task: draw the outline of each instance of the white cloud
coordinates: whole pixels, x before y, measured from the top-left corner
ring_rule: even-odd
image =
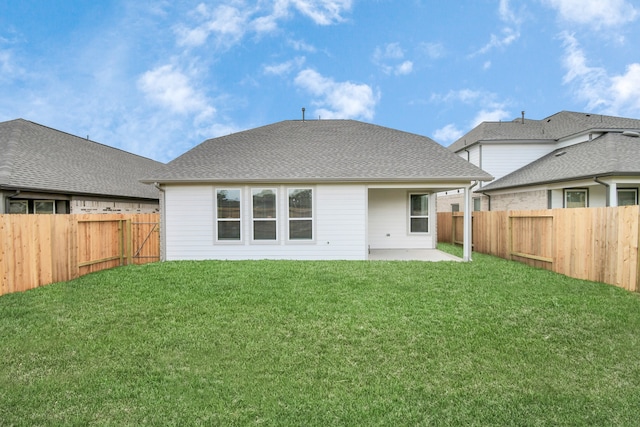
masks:
[[[374,52],[374,61],[381,61],[391,59],[402,59],[404,56],[404,52],[398,43],[388,43],[382,48],[377,46]]]
[[[18,64],[18,60],[15,58],[13,49],[10,47],[4,48],[3,45],[10,46],[18,42],[19,36],[16,34],[11,34],[12,38],[8,38],[0,35],[0,81],[8,81],[25,74],[25,70],[20,66]]]
[[[437,142],[441,142],[446,146],[463,136],[465,132],[459,129],[453,124],[448,124],[442,128],[438,129],[434,132],[433,137]]]
[[[12,53],[8,50],[0,50],[0,81],[4,80],[8,80],[19,74],[22,74],[22,70],[15,64],[14,59]]]
[[[633,21],[639,16],[639,10],[630,3],[624,0],[543,0],[541,1],[554,9],[558,12],[561,19],[568,22],[586,25],[599,29],[605,27],[612,27],[628,23]]]
[[[262,68],[265,74],[278,75],[282,75],[289,74],[292,70],[301,68],[305,61],[305,57],[301,56],[285,62],[277,64],[270,65],[266,65]]]
[[[316,52],[317,49],[314,46],[307,43],[301,40],[288,40],[287,42],[294,50],[312,53]]]
[[[500,18],[504,22],[511,23],[515,25],[520,26],[522,22],[522,19],[519,14],[513,11],[510,4],[510,0],[500,0],[498,13]]]
[[[352,6],[352,0],[277,0],[276,3],[282,3],[291,5],[302,14],[310,18],[318,25],[329,25],[344,21],[342,14],[345,12],[350,10]]]
[[[408,60],[403,61],[405,54],[399,43],[388,43],[382,47],[378,46],[374,51],[373,56],[373,62],[380,67],[381,70],[386,74],[405,75],[410,74],[413,70],[413,62]]]
[[[259,34],[277,32],[279,21],[289,18],[294,10],[305,16],[318,25],[329,25],[345,21],[343,14],[351,10],[352,0],[276,0],[272,2],[259,2],[255,5],[248,5],[244,2],[229,2],[234,5],[226,4],[220,5],[211,10],[204,3],[200,3],[191,13],[193,23],[189,24],[182,23],[174,28],[178,45],[188,47],[195,47],[203,45],[213,36],[218,47],[227,48],[237,43],[249,32]]]
[[[432,59],[437,59],[443,56],[445,52],[444,46],[440,43],[428,43],[426,42],[419,45],[419,50],[427,54],[428,57]]]
[[[565,55],[563,59],[563,65],[567,71],[563,79],[563,84],[574,84],[576,87],[576,94],[578,98],[587,101],[587,108],[592,110],[597,108],[606,106],[608,102],[604,97],[607,93],[607,86],[609,85],[607,73],[605,69],[597,67],[590,67],[587,63],[586,57],[579,44],[573,35],[567,33],[563,33],[565,51]]]
[[[511,114],[508,109],[508,102],[499,100],[496,94],[491,92],[478,90],[464,89],[454,91],[450,91],[444,95],[434,94],[430,97],[432,102],[441,103],[454,104],[461,103],[479,109],[475,116],[463,127],[466,129],[472,129],[484,121],[494,121],[509,120]],[[450,124],[437,130],[434,136],[439,140],[446,142],[451,142],[459,138],[465,131],[459,130],[454,124]]]
[[[468,89],[455,90],[457,91],[451,90],[446,95],[434,94],[431,96],[431,100],[437,102],[444,102],[448,103],[460,101],[466,104],[472,104],[477,100],[483,98],[490,97],[490,95],[484,92],[480,91],[476,91]]]
[[[490,37],[490,41],[485,45],[473,54],[470,56],[474,56],[484,54],[496,48],[503,48],[508,46],[518,39],[520,37],[520,33],[512,28],[507,27],[502,29],[502,35],[498,36],[493,33]]]
[[[633,63],[628,66],[624,75],[611,77],[611,86],[613,98],[611,108],[615,112],[619,111],[624,112],[628,112],[634,115],[640,114],[640,63]]]
[[[404,61],[403,63],[395,67],[395,74],[398,75],[403,75],[410,74],[413,70],[413,62],[411,61]]]
[[[209,105],[204,95],[196,91],[192,86],[188,76],[170,64],[161,66],[146,72],[139,78],[138,83],[139,88],[150,100],[154,101],[163,107],[175,113],[184,114],[197,114],[197,118],[200,120],[211,116],[215,113],[215,109]]]
[[[183,46],[199,46],[205,43],[211,34],[216,34],[216,42],[220,45],[228,46],[236,42],[242,38],[247,28],[248,13],[234,7],[226,5],[221,5],[211,11],[203,4],[199,4],[194,13],[198,16],[197,20],[204,20],[204,22],[194,28],[190,28],[184,25],[177,26],[175,30],[178,38],[178,45]]]
[[[507,120],[511,118],[510,113],[504,109],[499,105],[495,105],[490,109],[484,109],[480,110],[472,120],[470,128],[474,128],[481,123],[487,121],[491,121],[495,122],[498,121]]]
[[[565,52],[563,62],[566,72],[563,83],[574,86],[576,97],[586,102],[588,110],[599,111],[614,115],[635,115],[640,114],[640,63],[632,63],[628,65],[624,74],[611,76],[605,68],[589,66],[587,58],[573,34],[563,33]]]
[[[491,34],[489,42],[475,52],[470,55],[470,57],[485,54],[494,49],[506,48],[520,38],[520,28],[522,20],[519,16],[523,14],[522,12],[517,13],[513,11],[510,4],[510,0],[500,0],[498,12],[499,19],[507,25],[502,28],[499,35]]]
[[[358,84],[350,82],[336,82],[332,79],[323,76],[314,70],[310,69],[305,69],[298,74],[294,81],[298,87],[307,91],[317,99],[312,103],[318,107],[315,114],[326,119],[360,119],[373,120],[374,111],[380,95],[375,94],[371,87],[365,84]]]

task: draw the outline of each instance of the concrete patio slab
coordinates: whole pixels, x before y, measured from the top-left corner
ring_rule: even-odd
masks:
[[[434,249],[371,249],[369,255],[369,260],[383,260],[404,261],[408,261],[412,260],[417,261],[453,261],[462,262],[462,259],[447,253]]]

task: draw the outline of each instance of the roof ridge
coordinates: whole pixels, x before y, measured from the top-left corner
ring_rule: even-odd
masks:
[[[39,123],[24,119],[15,119],[18,120],[23,121],[27,124],[29,124],[37,126],[54,131],[58,133],[64,134],[69,136],[75,138],[98,145],[104,147],[122,152],[126,154],[131,155],[145,159],[154,161],[159,163],[163,163],[154,159],[130,152],[118,147],[116,147],[93,140],[88,138],[84,138],[80,136],[72,134],[71,133],[47,126]]]

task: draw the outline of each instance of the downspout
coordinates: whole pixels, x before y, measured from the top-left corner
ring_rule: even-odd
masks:
[[[610,188],[610,184],[606,183],[602,181],[596,176],[595,178],[594,176],[594,182],[595,182],[602,185],[606,188],[606,207],[608,207],[611,205]],[[617,202],[616,205],[617,207]]]
[[[464,206],[463,229],[463,261],[467,262],[472,260],[471,251],[472,253],[472,225],[471,202],[471,189],[477,185],[478,185],[479,181],[475,181],[475,183],[465,187],[465,201]]]
[[[154,182],[153,184],[155,188],[159,190],[160,194],[160,261],[166,261],[166,228],[164,211],[165,199],[165,191],[158,182]]]

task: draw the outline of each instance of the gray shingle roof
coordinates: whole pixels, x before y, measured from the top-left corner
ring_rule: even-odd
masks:
[[[607,176],[634,175],[640,175],[640,138],[625,136],[620,133],[611,132],[589,141],[561,148],[483,187],[482,191],[489,191],[523,186]]]
[[[640,129],[640,120],[613,116],[565,111],[561,111],[542,120],[533,120],[527,119],[522,123],[521,117],[510,122],[483,122],[448,147],[452,151],[457,152],[472,144],[480,142],[493,142],[504,141],[525,143],[530,142],[540,143],[545,142],[554,142],[581,133],[600,130],[605,130],[609,131],[627,129]]]
[[[491,176],[430,139],[425,137],[388,128],[352,120],[314,120],[310,121],[285,121],[217,138],[207,140],[145,178],[143,182],[230,182],[271,181],[276,182],[307,181],[357,181],[490,180]]]
[[[139,179],[143,176],[151,174],[153,170],[163,165],[162,163],[75,136],[22,119],[18,119],[0,123],[0,187],[72,194],[80,194],[150,199],[159,199],[158,190],[152,186],[140,183]]]

